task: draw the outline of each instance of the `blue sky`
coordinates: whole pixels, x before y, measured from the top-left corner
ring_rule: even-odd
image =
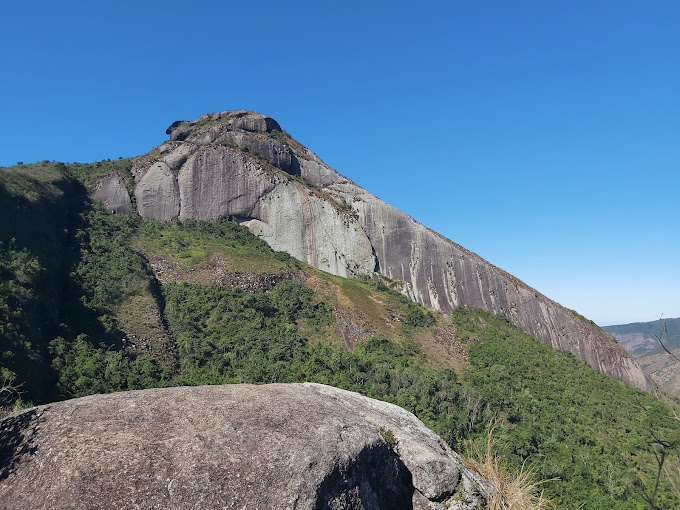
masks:
[[[162,142],[170,122],[226,109],[247,108],[271,115],[292,135],[336,169],[394,206],[518,277],[555,300],[604,325],[680,316],[680,10],[677,0],[546,1],[346,2],[174,2],[50,2],[39,0],[29,4],[7,3],[0,21],[0,166],[41,160],[86,161],[139,155]]]

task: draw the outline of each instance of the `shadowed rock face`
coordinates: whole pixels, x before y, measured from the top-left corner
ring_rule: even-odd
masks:
[[[6,446],[0,454],[0,507],[18,509],[111,508],[215,509],[277,508],[294,509],[462,509],[485,508],[493,487],[466,466],[463,460],[410,413],[398,407],[350,392],[316,384],[280,384],[259,386],[235,385],[156,389],[86,397],[39,407],[0,422],[0,434]]]
[[[282,250],[316,267],[344,277],[376,271],[401,282],[404,293],[424,306],[447,313],[462,305],[479,307],[503,316],[518,327],[556,348],[570,351],[591,366],[632,386],[653,392],[654,386],[630,355],[607,333],[474,254],[418,223],[407,215],[383,202],[333,170],[307,149],[287,136],[273,119],[259,114],[239,110],[205,115],[193,122],[174,123],[168,130],[171,140],[160,147],[161,157],[159,162],[134,165],[132,170],[138,182],[136,194],[139,214],[156,219],[187,218],[213,220],[229,216],[237,217],[275,249]]]

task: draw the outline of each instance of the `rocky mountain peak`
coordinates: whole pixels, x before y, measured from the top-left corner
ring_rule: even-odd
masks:
[[[144,217],[165,221],[174,219],[216,220],[227,217],[235,217],[276,250],[285,251],[315,267],[339,276],[349,277],[376,272],[398,282],[402,292],[414,301],[445,314],[460,306],[474,306],[502,316],[521,329],[555,348],[569,351],[596,369],[646,391],[654,392],[654,386],[635,361],[612,337],[594,324],[555,302],[468,250],[438,234],[363,189],[328,166],[309,150],[288,136],[274,119],[254,112],[233,110],[202,116],[191,122],[177,121],[168,128],[170,140],[133,163],[137,211]],[[108,196],[118,193],[110,184]],[[116,194],[117,203],[125,202]]]
[[[275,131],[281,131],[280,125],[272,118],[255,112],[244,110],[230,110],[222,112],[202,115],[194,121],[177,121],[173,122],[166,132],[173,141],[181,141],[207,126],[212,127],[219,126],[227,130],[241,130],[256,133],[271,133]]]

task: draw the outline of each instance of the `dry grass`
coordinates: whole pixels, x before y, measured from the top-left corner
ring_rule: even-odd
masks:
[[[330,340],[334,345],[343,345],[343,338],[338,330],[351,329],[355,337],[351,344],[374,335],[380,335],[396,343],[415,342],[424,356],[418,362],[422,367],[451,369],[460,375],[469,366],[467,352],[464,346],[457,340],[455,327],[440,314],[436,314],[436,324],[421,328],[405,329],[404,324],[408,311],[408,301],[394,294],[376,289],[372,284],[358,278],[341,278],[307,266],[303,273],[303,283],[331,304],[338,320],[337,330]]]
[[[462,344],[456,337],[455,326],[442,316],[438,314],[437,322],[434,326],[417,330],[412,333],[412,338],[415,343],[419,345],[426,358],[428,367],[436,369],[452,369],[458,376],[462,376],[465,370],[469,368],[469,360],[466,348]]]
[[[495,427],[491,426],[488,433],[486,444],[481,447],[474,443],[470,449],[472,454],[471,467],[479,472],[483,477],[494,485],[499,491],[489,502],[488,509],[493,510],[532,510],[555,509],[554,503],[544,497],[540,486],[549,480],[536,481],[534,471],[522,468],[519,472],[510,472],[502,466],[500,460],[493,451],[494,443],[493,432]]]
[[[174,351],[175,347],[173,341],[161,323],[161,312],[151,293],[147,291],[138,291],[140,292],[127,297],[118,307],[116,314],[118,328],[125,333],[128,349],[138,354],[153,352],[166,366],[173,367],[175,363]]]

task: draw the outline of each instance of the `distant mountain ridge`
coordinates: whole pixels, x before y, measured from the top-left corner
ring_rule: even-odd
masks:
[[[661,351],[662,347],[659,344],[655,335],[660,335],[662,331],[662,324],[665,324],[668,335],[664,337],[664,345],[670,350],[680,348],[680,318],[660,318],[659,320],[607,326],[603,327],[604,330],[612,334],[617,340],[623,346],[637,358],[653,351]]]
[[[503,316],[523,330],[555,348],[571,352],[594,368],[635,387],[654,393],[654,386],[634,360],[609,334],[471,252],[436,233],[364,190],[323,163],[316,155],[288,136],[274,119],[254,112],[236,110],[200,116],[195,122],[177,121],[167,130],[170,140],[135,160],[132,169],[136,207],[141,216],[158,220],[215,220],[227,217],[236,218],[276,250],[284,251],[317,268],[345,277],[378,272],[400,283],[402,292],[413,300],[429,308],[449,314],[455,308],[465,305],[481,308]],[[101,183],[96,196],[110,211],[123,212],[130,210],[132,203],[120,175],[113,175]]]
[[[680,333],[680,318],[663,318],[654,321],[607,326],[603,328],[614,336],[636,359],[645,372],[667,390],[680,394]],[[669,354],[661,345],[657,337],[660,337],[664,347],[674,354]]]

